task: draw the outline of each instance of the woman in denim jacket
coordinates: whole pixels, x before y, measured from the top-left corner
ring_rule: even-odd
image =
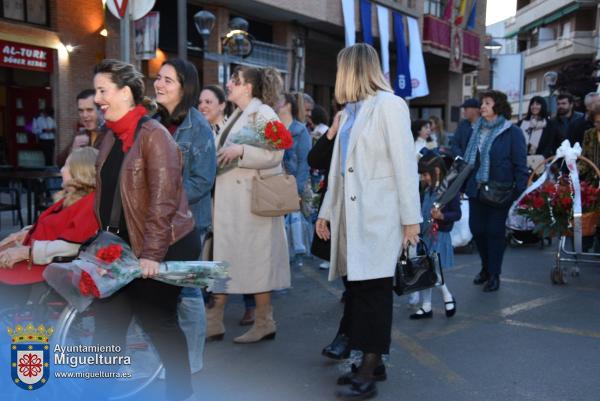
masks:
[[[211,202],[211,193],[216,173],[216,154],[213,134],[207,119],[197,110],[200,88],[197,71],[194,65],[181,59],[172,59],[164,62],[154,83],[156,98],[159,108],[157,117],[173,136],[183,154],[183,184],[199,235],[198,240],[201,246],[212,221]],[[186,336],[189,350],[191,371],[195,373],[202,368],[202,358],[206,330],[204,302],[200,290],[193,288],[183,288],[178,311],[179,323]]]

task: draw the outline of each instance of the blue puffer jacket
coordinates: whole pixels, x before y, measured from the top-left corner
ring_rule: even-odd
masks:
[[[183,156],[183,182],[189,205],[200,233],[204,232],[212,223],[211,199],[211,191],[215,181],[217,166],[214,136],[207,120],[197,109],[191,108],[185,118],[174,133],[173,137],[179,146]]]
[[[293,120],[293,121],[289,128],[293,139],[293,147],[285,151],[283,160],[284,166],[287,172],[296,178],[298,192],[301,196],[304,190],[304,187],[309,177],[310,171],[308,163],[308,156],[311,146],[311,138],[305,126],[297,120]]]
[[[515,188],[514,200],[526,189],[528,179],[527,156],[526,146],[524,136],[520,128],[508,121],[503,126],[503,131],[493,142],[490,152],[490,166],[489,181],[493,181],[503,183],[515,183]],[[476,198],[479,190],[478,184],[475,177],[479,168],[479,160],[472,173],[467,180],[463,188],[466,195],[470,198]],[[471,139],[476,138],[472,134]]]

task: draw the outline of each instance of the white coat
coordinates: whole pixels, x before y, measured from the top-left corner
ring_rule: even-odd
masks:
[[[347,232],[347,276],[349,281],[357,281],[393,277],[397,259],[401,251],[403,236],[402,226],[421,223],[421,215],[417,163],[415,158],[409,110],[404,100],[389,92],[378,91],[376,95],[366,98],[357,115],[351,131],[346,160],[345,177],[341,175],[340,133],[348,115],[343,112],[334,147],[328,182],[328,188],[318,217],[330,221],[331,231],[331,264],[329,279],[334,280],[337,275],[339,227],[343,200],[344,204]]]
[[[237,167],[217,175],[215,187],[213,215],[214,246],[213,251],[214,260],[222,260],[229,263],[229,278],[224,289],[214,288],[215,292],[250,294],[265,292],[290,286],[290,272],[289,257],[283,217],[262,217],[251,213],[252,180],[260,168],[262,174],[268,175],[282,171],[283,150],[273,151],[243,144],[244,150],[243,157],[237,161]],[[237,109],[221,129],[221,135],[232,124],[225,147],[257,113],[265,120],[279,119],[274,111],[257,99],[253,99],[243,111]],[[216,139],[217,151],[220,147],[220,135]]]

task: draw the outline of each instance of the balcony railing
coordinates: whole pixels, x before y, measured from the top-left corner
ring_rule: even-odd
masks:
[[[288,48],[264,42],[254,41],[254,47],[251,55],[244,59],[246,62],[263,66],[269,66],[285,72],[288,72],[288,56],[290,52]]]
[[[480,57],[480,39],[479,35],[469,31],[464,30],[463,35],[463,57],[478,61]]]
[[[423,22],[423,43],[435,48],[447,51],[450,51],[451,35],[451,27],[449,22],[430,15],[424,15]]]
[[[451,42],[451,32],[452,30],[450,22],[430,15],[425,15],[423,21],[423,43],[428,45],[434,48],[450,52]],[[463,56],[468,59],[478,61],[480,57],[480,36],[470,31],[464,30],[463,33]]]

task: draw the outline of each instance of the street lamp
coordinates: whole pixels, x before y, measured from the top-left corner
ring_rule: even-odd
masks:
[[[488,51],[489,55],[490,72],[489,75],[489,88],[493,90],[493,70],[494,64],[496,60],[494,56],[502,47],[502,44],[490,38],[485,42],[484,48]]]
[[[544,82],[547,87],[548,91],[548,95],[547,99],[546,99],[549,111],[552,115],[556,110],[556,106],[554,96],[554,91],[556,90],[556,86],[558,79],[558,73],[555,71],[548,71],[543,75]]]
[[[199,33],[203,39],[203,55],[206,50],[208,45],[208,40],[212,30],[215,24],[216,18],[210,11],[202,10],[194,15],[194,20],[196,28]]]
[[[222,39],[223,50],[224,54],[230,54],[244,58],[249,56],[253,50],[253,44],[254,38],[248,33],[249,23],[244,19],[240,17],[235,17],[229,23],[230,30]]]

